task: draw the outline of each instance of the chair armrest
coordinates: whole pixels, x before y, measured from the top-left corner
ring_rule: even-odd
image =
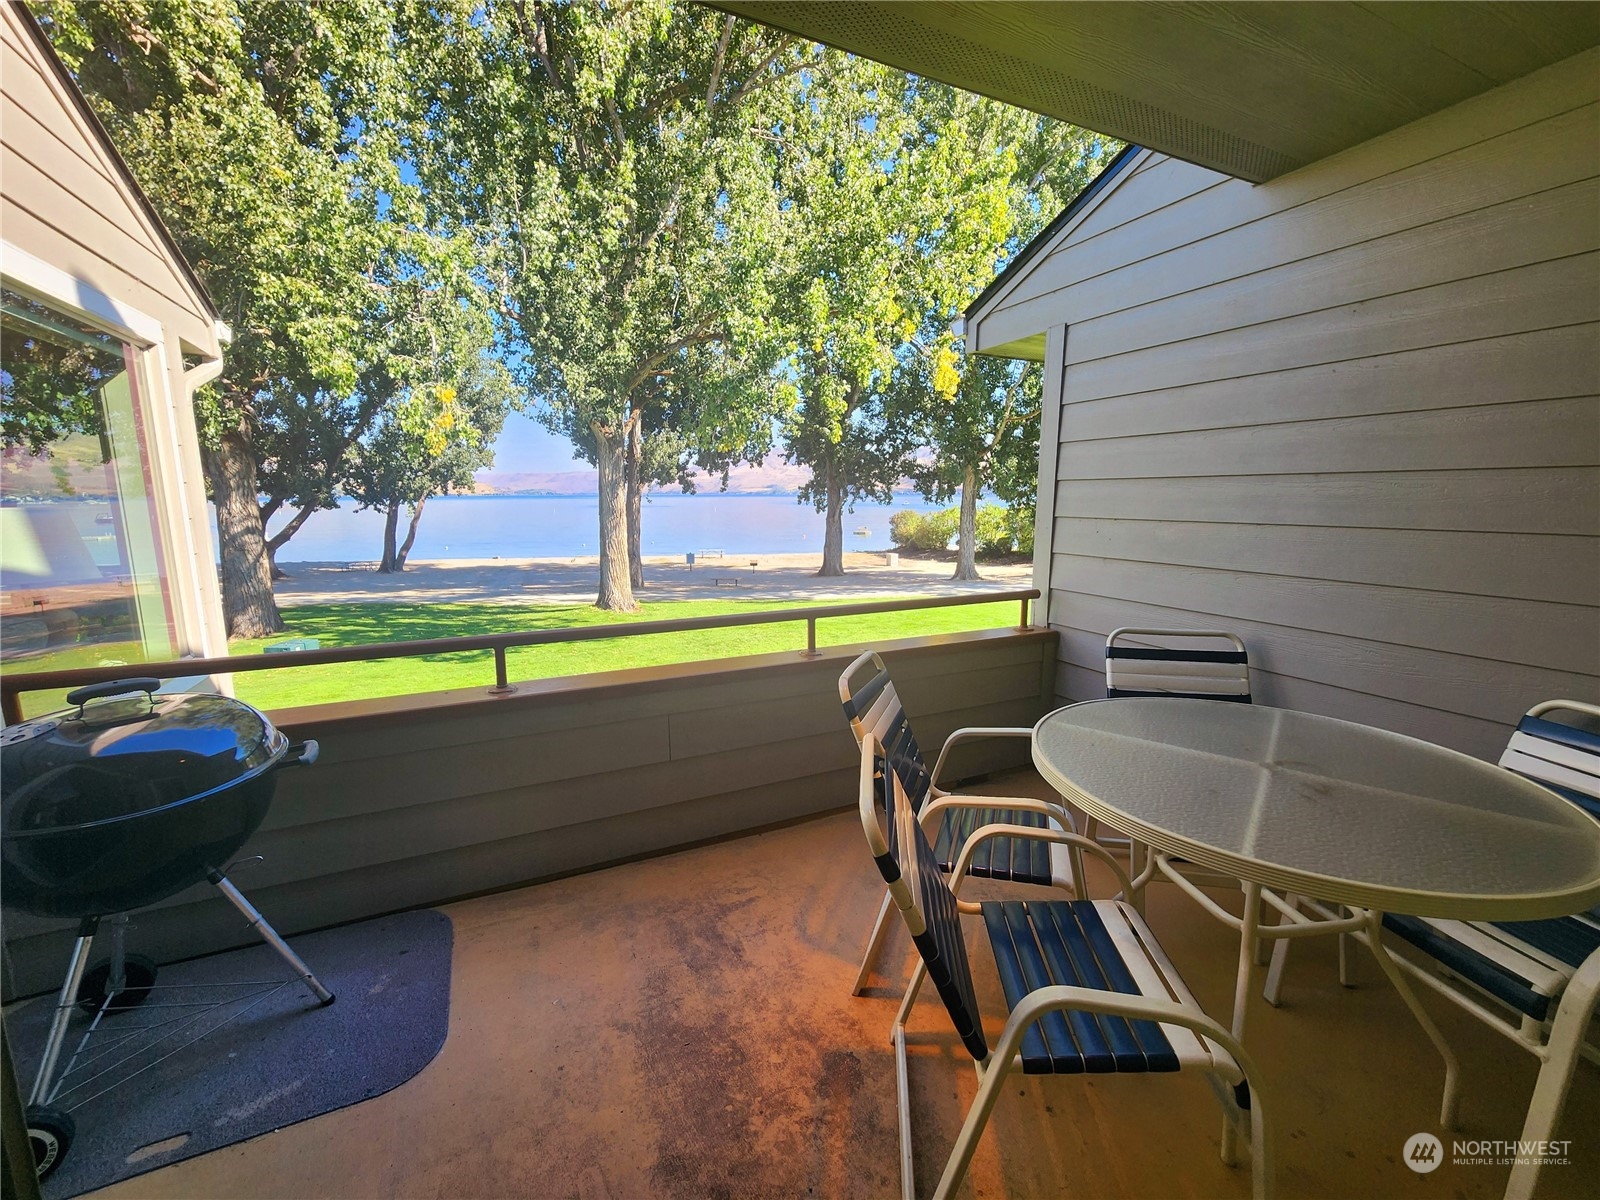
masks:
[[[963,846],[950,878],[949,885],[953,894],[959,895],[959,889],[977,847],[982,841],[997,837],[1012,837],[1071,846],[1096,856],[1107,864],[1122,887],[1118,897],[1128,899],[1134,895],[1131,881],[1125,870],[1099,843],[1074,833],[1051,829],[1001,824],[984,825],[974,831]],[[1082,881],[1077,881],[1078,896],[1082,897]]]
[[[1025,737],[1031,739],[1033,731],[1031,727],[967,727],[956,730],[948,737],[937,758],[930,777],[930,786],[937,789],[939,777],[951,747],[960,741],[986,737]]]
[[[945,793],[927,804],[917,819],[926,834],[931,835],[936,826],[939,813],[948,808],[983,808],[1006,809],[1039,813],[1061,822],[1066,830],[1076,833],[1076,825],[1071,813],[1058,803],[1031,798],[956,794]]]

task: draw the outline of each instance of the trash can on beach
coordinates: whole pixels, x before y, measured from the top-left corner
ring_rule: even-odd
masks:
[[[891,568],[898,568],[899,564],[899,554],[896,552],[886,552],[886,567]]]

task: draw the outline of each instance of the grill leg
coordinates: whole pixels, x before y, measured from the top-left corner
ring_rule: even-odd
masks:
[[[128,921],[127,914],[123,913],[110,918],[111,928],[110,932],[112,949],[108,977],[105,990],[108,997],[119,995],[126,987],[126,933]]]
[[[320,983],[305,963],[285,942],[239,890],[225,876],[214,872],[209,879],[244,916],[251,927],[286,961],[321,1004],[326,1006],[334,1002],[335,996]]]
[[[31,1105],[47,1103],[51,1084],[64,1042],[79,989],[86,970],[89,955],[98,926],[98,918],[86,918],[81,925],[69,964],[68,973],[61,989],[42,1058],[27,1103]]]

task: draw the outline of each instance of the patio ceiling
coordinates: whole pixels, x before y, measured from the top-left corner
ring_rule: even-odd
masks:
[[[1180,3],[892,2],[810,3],[779,0],[718,0],[715,7],[1255,182],[1271,179],[1600,44],[1600,5],[1585,3]]]

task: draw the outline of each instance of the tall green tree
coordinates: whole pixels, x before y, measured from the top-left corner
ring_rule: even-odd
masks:
[[[750,355],[765,343],[782,222],[771,178],[772,105],[782,82],[805,66],[806,53],[794,38],[693,5],[644,0],[621,4],[502,2],[453,23],[439,84],[423,90],[432,132],[416,160],[437,204],[454,203],[454,218],[497,230],[503,312],[525,350],[512,363],[520,382],[539,403],[538,416],[596,462],[599,478],[600,608],[635,609],[629,562],[628,500],[676,459],[650,450],[670,414],[679,433],[711,425],[689,409],[724,393],[694,393],[674,382],[688,372],[765,394],[765,363],[752,373]],[[656,403],[665,385],[674,393],[673,408]]]
[[[913,392],[904,402],[922,412],[917,443],[932,453],[914,461],[908,472],[926,498],[941,503],[960,495],[957,564],[952,579],[979,580],[976,566],[977,504],[981,492],[1001,480],[1017,484],[1026,479],[1030,503],[1037,461],[1041,390],[1039,369],[1035,364],[989,357],[961,357],[956,346],[939,344],[932,355],[914,355],[907,361],[897,386]]]
[[[475,472],[493,464],[493,445],[503,426],[515,390],[503,365],[484,353],[453,383],[434,382],[411,387],[386,407],[377,424],[352,455],[346,488],[363,508],[377,508],[386,514],[379,573],[402,572],[415,539],[426,502],[432,496],[472,487]],[[397,541],[402,507],[411,513],[404,540]]]
[[[379,508],[387,514],[380,572],[402,571],[428,498],[472,486],[474,473],[493,464],[493,445],[519,396],[506,368],[495,355],[495,326],[479,289],[442,286],[429,273],[418,273],[394,282],[391,293],[399,319],[360,382],[356,395],[377,415],[358,442],[347,450],[338,484],[364,508]],[[396,538],[401,507],[410,508],[410,521],[403,545]]]
[[[398,11],[382,0],[331,0],[310,6],[293,0],[191,0],[187,3],[106,0],[41,5],[45,28],[234,330],[223,374],[202,398],[203,462],[218,516],[223,604],[230,635],[257,636],[283,628],[272,595],[263,517],[260,464],[322,437],[329,397],[350,397],[393,315],[385,282],[407,276],[432,255],[415,244],[421,229],[415,188],[402,177],[399,151],[417,133],[413,81],[429,69],[424,23],[400,34]]]
[[[793,401],[782,422],[786,458],[814,470],[800,497],[826,514],[822,576],[843,574],[843,513],[861,498],[887,499],[908,468],[916,434],[916,410],[893,385],[902,347],[913,340],[932,312],[949,312],[993,266],[993,249],[1004,239],[1012,165],[1005,155],[1003,106],[862,60],[847,60],[841,72],[847,82],[821,97],[800,86],[785,130],[782,180],[787,201],[801,214],[790,311],[797,347],[792,363]]]
[[[939,503],[960,494],[956,580],[976,580],[976,512],[980,493],[991,487],[1017,511],[1035,509],[1041,385],[1038,369],[1014,360],[963,356],[961,344],[951,331],[952,312],[936,306],[927,314],[922,332],[900,361],[895,385],[902,407],[920,414],[918,443],[927,451],[909,471],[924,496]],[[1003,219],[986,226],[995,241],[972,245],[977,257],[997,265],[1031,241],[1048,221],[1103,168],[1118,145],[1089,132],[1020,110],[997,107],[990,112],[998,132],[996,165],[1010,172]]]

